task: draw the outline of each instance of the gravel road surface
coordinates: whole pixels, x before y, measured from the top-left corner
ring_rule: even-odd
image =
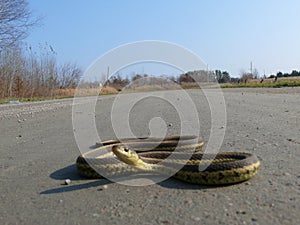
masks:
[[[226,130],[221,150],[226,151],[246,151],[257,155],[261,162],[259,174],[249,181],[235,185],[218,187],[210,187],[187,184],[172,178],[154,185],[137,187],[124,185],[106,180],[89,180],[78,177],[74,163],[80,153],[74,137],[72,122],[72,99],[13,105],[0,105],[0,189],[0,224],[161,224],[300,224],[300,101],[300,88],[281,88],[279,89],[223,89],[227,110],[227,125],[219,128]],[[169,134],[176,134],[180,128],[179,118],[172,106],[160,100],[148,98],[141,101],[132,108],[129,119],[133,134],[140,136],[149,135],[151,130],[148,125],[152,118],[161,117],[165,122],[164,130]],[[114,96],[99,97],[96,107],[96,125],[102,140],[114,138],[115,134],[111,125],[110,114]],[[190,90],[189,93],[196,103],[200,121],[202,138],[207,141],[210,134],[210,112],[204,94],[197,90]],[[71,180],[70,185],[64,185],[65,178]]]

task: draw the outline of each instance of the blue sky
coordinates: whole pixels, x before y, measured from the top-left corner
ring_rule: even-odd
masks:
[[[258,1],[220,0],[194,1],[190,0],[184,1],[136,1],[132,0],[122,1],[113,0],[109,1],[90,0],[86,1],[72,0],[28,0],[34,15],[44,16],[42,25],[33,29],[26,41],[33,46],[46,42],[55,48],[59,62],[75,62],[84,70],[97,58],[114,47],[131,42],[146,40],[160,40],[175,43],[185,47],[196,53],[211,69],[219,69],[228,71],[231,75],[237,77],[241,70],[249,71],[251,60],[253,63],[253,67],[258,69],[260,75],[274,73],[278,71],[289,72],[294,69],[300,70],[300,1],[294,0],[279,1],[275,0]]]

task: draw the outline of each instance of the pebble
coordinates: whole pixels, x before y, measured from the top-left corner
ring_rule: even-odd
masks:
[[[200,221],[202,219],[199,217],[193,217],[191,218],[195,221]]]
[[[192,204],[193,202],[190,198],[189,200],[185,200],[184,203],[185,204]]]
[[[64,183],[65,185],[69,185],[71,182],[71,180],[70,179],[66,179]]]
[[[102,191],[108,189],[108,185],[104,185],[98,189],[98,191]]]
[[[14,100],[16,101],[9,101],[10,104],[20,104],[20,101],[18,100]]]

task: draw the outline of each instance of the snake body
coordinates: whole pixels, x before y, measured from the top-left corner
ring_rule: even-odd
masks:
[[[162,140],[158,138],[149,138],[131,139],[111,140],[97,144],[98,147],[79,156],[76,163],[79,174],[88,178],[94,178],[118,176],[124,176],[139,173],[151,173],[172,176],[183,181],[190,183],[209,185],[221,185],[238,183],[249,179],[257,174],[260,163],[256,156],[250,153],[234,152],[204,153],[202,149],[204,145],[203,141],[199,141],[196,136],[168,136]]]

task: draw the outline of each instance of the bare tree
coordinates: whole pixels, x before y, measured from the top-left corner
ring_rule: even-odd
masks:
[[[76,64],[66,63],[60,68],[59,87],[60,89],[65,88],[76,88],[77,85],[79,81],[82,71],[78,68]]]
[[[0,0],[0,51],[3,49],[13,45],[17,42],[27,37],[29,29],[35,25],[40,21],[40,18],[32,19],[32,14],[29,9],[27,0]]]
[[[22,65],[23,67],[23,63],[21,54],[22,54],[20,49],[16,47],[15,48],[11,48],[10,51],[2,52],[1,56],[0,77],[3,83],[3,87],[2,95],[5,96],[5,95],[11,97],[14,95],[13,91],[13,87],[15,80],[20,72],[23,70]]]
[[[246,84],[248,81],[249,80],[253,79],[253,74],[251,73],[245,72],[245,70],[241,70],[240,73],[240,78],[241,76],[240,81]]]
[[[29,45],[26,52],[21,46],[15,45],[9,48],[5,48],[0,54],[0,98],[9,98],[16,97],[20,98],[24,97],[28,98],[37,97],[51,97],[61,93],[57,93],[57,89],[62,89],[75,88],[77,85],[82,72],[75,63],[66,63],[62,66],[58,65],[55,55],[52,50],[50,52],[47,44],[45,48],[41,48],[41,53],[35,53]]]

